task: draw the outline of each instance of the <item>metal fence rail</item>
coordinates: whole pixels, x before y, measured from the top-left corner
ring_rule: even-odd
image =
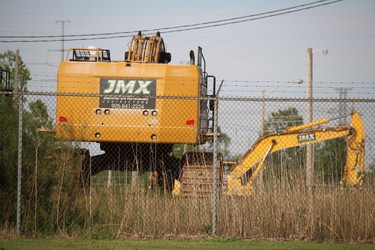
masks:
[[[355,241],[372,241],[375,236],[374,194],[375,156],[373,150],[375,139],[375,99],[313,99],[313,121],[323,121],[298,133],[297,128],[307,123],[306,107],[309,100],[297,98],[244,98],[224,96],[198,99],[206,103],[213,100],[215,108],[210,139],[200,144],[189,143],[179,144],[174,143],[198,126],[187,117],[186,125],[174,128],[178,133],[169,133],[170,127],[160,125],[161,121],[147,113],[146,135],[137,133],[130,116],[113,126],[119,118],[105,114],[105,110],[86,110],[100,95],[59,94],[50,92],[28,92],[22,94],[23,105],[16,105],[12,94],[4,92],[0,94],[0,110],[2,115],[0,149],[0,200],[1,228],[4,234],[16,231],[26,235],[53,234],[80,234],[96,238],[151,237],[181,237],[195,235],[212,235],[245,238],[313,239]],[[311,190],[307,187],[306,170],[306,145],[314,140],[314,169]],[[184,104],[189,98],[156,96],[154,100],[168,99],[176,115],[188,113],[189,106]],[[141,138],[155,136],[155,143],[122,143],[120,138],[126,138],[127,134]],[[57,98],[70,98],[65,111],[74,114],[74,118],[61,116],[62,110],[56,110]],[[156,139],[166,132],[171,138],[170,144],[159,144]],[[364,138],[363,145],[355,141],[361,128],[357,121],[363,122]],[[113,144],[90,142],[93,137],[117,141]],[[82,112],[97,112],[95,119],[82,116]],[[345,184],[345,175],[360,179]],[[366,171],[353,174],[354,168],[359,169],[362,162]],[[17,165],[22,163],[22,172],[17,172]],[[115,115],[123,112],[107,109]],[[360,115],[360,121],[354,116],[354,111]],[[345,167],[348,162],[357,164]],[[17,184],[20,192],[17,199]],[[356,157],[348,156],[352,151]],[[19,141],[22,149],[17,147]]]

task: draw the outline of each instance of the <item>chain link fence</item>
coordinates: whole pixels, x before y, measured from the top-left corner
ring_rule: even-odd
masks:
[[[374,140],[375,99],[313,99],[313,105],[315,126],[306,126],[306,108],[309,100],[296,98],[250,98],[222,97],[193,100],[176,97],[154,97],[155,102],[168,99],[160,110],[137,109],[130,110],[107,108],[91,110],[91,103],[98,101],[99,95],[59,95],[55,93],[26,92],[22,95],[23,113],[21,117],[23,126],[19,132],[19,105],[15,95],[3,91],[0,96],[1,123],[0,156],[0,206],[2,234],[15,234],[19,223],[21,235],[59,234],[97,238],[155,237],[159,238],[182,237],[206,237],[210,235],[239,238],[286,239],[313,239],[335,241],[374,241],[375,237]],[[208,127],[203,127],[190,116],[190,109],[195,102],[206,103],[216,112],[207,121]],[[306,144],[314,145],[312,173],[306,173]],[[199,129],[206,129],[207,138],[198,138],[198,144],[193,141]],[[22,172],[17,172],[20,152]],[[177,117],[183,117],[184,123],[176,124]],[[18,148],[18,143],[22,138],[22,153]],[[163,115],[164,110],[172,110],[167,117]],[[64,109],[56,104],[65,101]],[[160,143],[159,138],[166,138],[167,142]],[[191,143],[178,144],[182,139]],[[307,178],[312,178],[310,185]]]

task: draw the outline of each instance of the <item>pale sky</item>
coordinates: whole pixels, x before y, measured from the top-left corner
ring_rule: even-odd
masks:
[[[375,67],[375,0],[345,0],[333,4],[289,14],[236,24],[197,30],[162,34],[168,49],[172,54],[172,63],[183,63],[187,61],[190,49],[197,50],[198,45],[202,47],[207,63],[208,73],[214,75],[220,80],[224,79],[223,93],[238,94],[232,90],[242,84],[255,87],[241,89],[238,95],[259,96],[263,89],[268,90],[281,83],[302,78],[306,83],[307,48],[328,48],[329,54],[314,53],[314,78],[315,86],[314,97],[327,97],[326,92],[332,92],[332,97],[338,97],[337,91],[328,91],[321,86],[329,86],[333,88],[358,86],[357,90],[348,91],[348,97],[374,97]],[[280,1],[272,0],[258,1],[254,0],[228,1],[209,0],[201,1],[193,0],[187,1],[165,0],[155,2],[143,0],[131,1],[92,1],[10,0],[1,0],[0,19],[0,36],[61,35],[62,25],[57,21],[66,20],[64,31],[66,35],[131,31],[150,29],[205,22],[254,14],[310,3],[315,0],[290,0]],[[19,48],[21,56],[31,72],[33,79],[29,84],[29,90],[39,89],[49,90],[47,81],[56,75],[61,55],[61,42],[9,43],[0,42],[0,53]],[[111,49],[112,59],[122,60],[130,38],[116,38],[103,40],[81,41],[66,41],[64,48],[93,46]],[[306,97],[305,85],[295,87],[295,97]],[[270,96],[284,96],[287,86],[273,92]]]

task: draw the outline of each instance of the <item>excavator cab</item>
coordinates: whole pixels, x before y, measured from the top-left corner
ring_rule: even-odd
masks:
[[[68,50],[68,57],[70,58],[69,61],[78,62],[111,62],[110,51],[111,50],[98,48],[91,46],[87,48],[73,48]]]

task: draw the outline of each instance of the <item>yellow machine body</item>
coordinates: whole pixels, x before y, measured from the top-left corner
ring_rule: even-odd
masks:
[[[208,130],[208,116],[207,101],[198,100],[198,97],[207,97],[207,87],[203,78],[201,67],[195,64],[183,65],[172,65],[154,62],[156,57],[146,57],[145,51],[152,50],[154,54],[160,55],[160,51],[155,49],[155,44],[163,50],[164,44],[158,41],[159,37],[153,37],[156,39],[144,39],[140,36],[135,36],[132,41],[127,57],[124,61],[117,61],[103,60],[102,55],[106,52],[100,49],[85,49],[87,55],[85,60],[67,60],[61,63],[58,73],[58,89],[56,123],[56,136],[64,140],[71,140],[95,142],[175,143],[197,144],[205,140]],[[143,50],[138,49],[137,44],[143,48]]]

